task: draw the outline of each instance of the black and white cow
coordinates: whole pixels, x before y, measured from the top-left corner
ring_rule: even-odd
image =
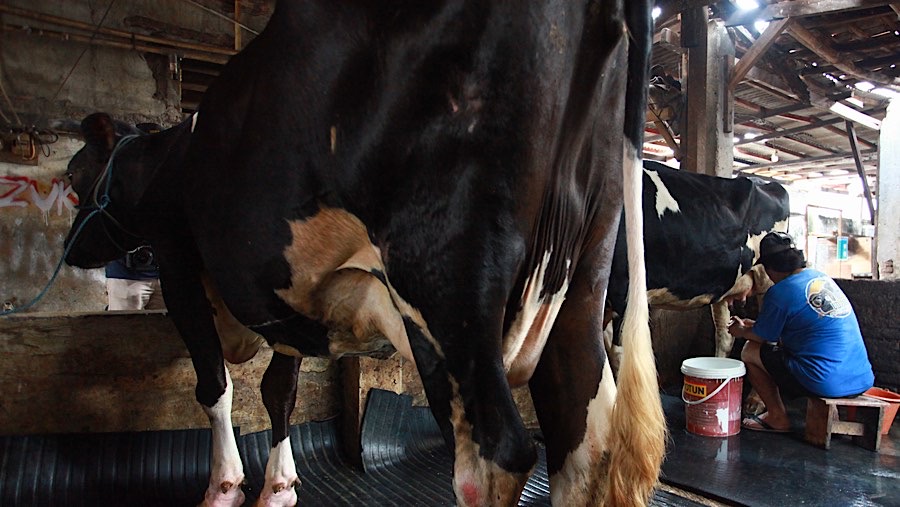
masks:
[[[294,505],[298,480],[287,435],[301,357],[396,350],[417,365],[433,412],[455,457],[454,488],[460,506],[514,505],[536,461],[536,451],[513,402],[509,387],[528,383],[546,441],[553,502],[557,505],[644,504],[656,482],[666,440],[647,326],[638,185],[651,29],[650,2],[613,0],[539,2],[454,0],[422,2],[390,1],[291,0],[278,2],[267,28],[225,67],[218,81],[208,89],[195,119],[161,133],[124,140],[116,135],[109,116],[95,113],[83,122],[86,145],[71,161],[69,173],[82,206],[67,240],[69,264],[91,268],[118,257],[141,236],[150,240],[158,257],[163,291],[170,315],[189,349],[198,378],[196,396],[211,420],[214,435],[213,464],[205,505],[241,505],[243,472],[230,421],[232,386],[223,359],[241,361],[254,353],[254,346],[234,346],[212,317],[231,316],[270,343],[276,352],[262,382],[263,401],[272,420],[273,442],[260,499],[261,505]],[[622,203],[623,186],[633,254],[631,308],[626,320],[626,357],[616,387],[601,343],[602,309]]]
[[[643,208],[648,297],[651,306],[675,310],[685,310],[710,305],[716,332],[716,356],[725,357],[731,350],[734,338],[726,331],[731,317],[729,303],[764,292],[773,284],[761,267],[753,265],[758,256],[760,239],[772,230],[785,231],[790,212],[788,194],[782,185],[753,178],[723,178],[681,171],[653,161],[644,161],[642,202]],[[626,230],[620,226],[610,279],[608,302],[615,314],[624,315],[628,287]],[[619,317],[613,320],[613,345],[617,345]],[[614,347],[609,353],[614,368],[621,351]]]

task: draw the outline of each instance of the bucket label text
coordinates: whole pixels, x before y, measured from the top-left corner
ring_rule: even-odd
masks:
[[[684,382],[684,394],[702,398],[706,396],[706,385],[696,384]]]

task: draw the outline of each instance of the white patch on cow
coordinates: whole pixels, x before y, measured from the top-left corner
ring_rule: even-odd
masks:
[[[244,496],[240,486],[244,479],[242,464],[233,429],[231,415],[233,391],[233,383],[226,365],[225,370],[226,390],[216,403],[211,407],[202,406],[209,419],[212,432],[212,467],[209,486],[205,495],[205,503],[209,505],[237,507],[243,504]]]
[[[522,307],[506,335],[503,344],[503,363],[511,385],[522,385],[530,379],[565,297],[568,287],[568,275],[572,260],[566,260],[566,281],[558,292],[540,297],[544,287],[545,274],[553,252],[547,251],[533,273],[526,282],[520,299]]]
[[[291,267],[291,287],[274,291],[278,296],[300,314],[324,324],[329,328],[329,351],[334,358],[349,354],[383,353],[390,350],[390,345],[405,358],[415,364],[403,319],[408,318],[418,326],[439,355],[443,357],[441,348],[431,335],[421,313],[401,298],[390,284],[380,250],[371,243],[365,225],[355,216],[345,210],[322,207],[318,213],[306,219],[288,221],[293,238],[284,251],[285,260]]]
[[[257,505],[272,507],[290,507],[297,504],[297,495],[294,486],[300,483],[296,470],[289,437],[286,437],[271,450],[266,467],[265,476],[265,482]]]
[[[193,133],[196,127],[197,122],[199,113],[195,112],[192,116],[191,131],[191,133]]]
[[[617,392],[611,369],[607,360],[604,365],[601,381],[596,394],[588,405],[585,436],[577,448],[567,455],[561,470],[550,477],[551,505],[591,505],[589,496],[596,481],[596,475],[600,472],[597,468],[607,448],[607,441],[609,437],[609,422]]]
[[[655,206],[659,219],[663,216],[667,210],[673,213],[680,213],[680,208],[678,203],[668,190],[656,171],[644,169],[644,171],[650,178],[656,188],[656,201]]]

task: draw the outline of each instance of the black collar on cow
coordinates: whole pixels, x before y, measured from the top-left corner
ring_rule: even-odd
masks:
[[[140,136],[138,135],[126,135],[117,144],[113,150],[104,169],[97,177],[91,187],[90,193],[91,201],[89,205],[83,206],[79,204],[78,209],[93,210],[84,221],[85,223],[96,214],[101,213],[121,231],[133,237],[140,238],[140,236],[128,230],[114,217],[109,213],[106,209],[110,202],[109,193],[116,156],[124,146]],[[120,249],[124,251],[128,250],[117,243],[104,224],[104,231],[106,232],[108,239]],[[102,184],[104,188],[103,193],[104,194],[100,195],[100,188]]]

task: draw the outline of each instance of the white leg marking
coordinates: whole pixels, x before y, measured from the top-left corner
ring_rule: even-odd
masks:
[[[597,473],[595,469],[602,459],[603,454],[607,449],[607,443],[609,432],[609,422],[617,392],[611,369],[607,360],[604,366],[602,377],[597,393],[588,406],[586,430],[584,438],[578,448],[568,454],[561,470],[550,477],[551,503],[556,506],[575,505],[588,505],[593,473]]]
[[[202,407],[209,418],[212,430],[212,469],[209,486],[205,496],[203,505],[219,507],[237,507],[243,504],[245,498],[240,486],[244,479],[241,461],[232,425],[231,416],[233,389],[233,385],[227,366],[225,368],[226,386],[226,391],[212,407]]]
[[[659,219],[663,216],[667,210],[673,213],[680,213],[680,208],[678,203],[668,190],[656,171],[644,169],[644,171],[651,179],[656,187],[656,209]]]
[[[464,507],[483,507],[493,505],[515,505],[530,474],[514,474],[506,471],[492,462],[481,457],[479,452],[480,446],[472,440],[472,427],[465,416],[465,410],[460,396],[458,383],[451,376],[450,380],[453,396],[450,403],[451,409],[451,422],[453,426],[455,442],[455,452],[453,486],[458,505]]]
[[[268,507],[290,507],[296,505],[298,498],[294,486],[300,483],[296,470],[289,438],[288,436],[271,449],[266,468],[265,483],[257,505]]]
[[[529,380],[535,368],[556,318],[565,299],[569,283],[568,275],[572,260],[566,260],[566,281],[555,294],[541,296],[544,289],[544,277],[553,251],[546,251],[540,264],[526,282],[520,299],[522,308],[504,338],[502,349],[504,367],[512,385],[520,385]]]

